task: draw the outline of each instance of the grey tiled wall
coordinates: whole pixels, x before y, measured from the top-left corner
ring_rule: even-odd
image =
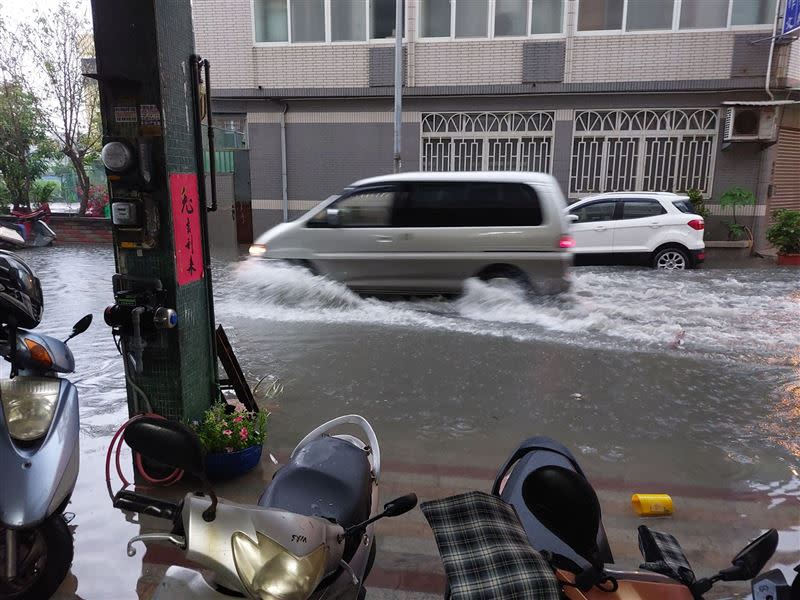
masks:
[[[769,53],[769,40],[765,41],[765,35],[760,33],[753,34],[738,34],[734,36],[733,48],[730,77],[749,77],[761,75],[765,75]]]
[[[564,78],[564,72],[566,45],[565,41],[553,41],[549,42],[526,42],[523,46],[522,83],[548,82],[561,82]]]
[[[369,47],[369,87],[394,86],[394,67],[395,63],[394,59],[395,49],[393,46]],[[407,79],[407,52],[405,47],[403,53],[402,77],[405,86]]]

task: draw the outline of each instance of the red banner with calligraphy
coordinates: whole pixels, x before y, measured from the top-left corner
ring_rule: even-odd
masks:
[[[175,256],[177,275],[177,282],[179,286],[201,279],[204,275],[200,215],[201,206],[199,199],[197,175],[192,173],[187,174],[173,173],[169,177],[171,199],[175,248]]]

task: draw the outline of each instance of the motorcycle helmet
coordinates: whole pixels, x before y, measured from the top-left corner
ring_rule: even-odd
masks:
[[[28,329],[34,328],[40,323],[43,310],[43,298],[40,282],[30,267],[22,260],[13,253],[0,250],[0,322],[6,324],[13,318],[18,326]]]

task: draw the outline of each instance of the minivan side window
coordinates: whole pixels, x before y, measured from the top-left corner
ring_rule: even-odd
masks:
[[[633,219],[651,217],[667,213],[666,211],[658,201],[646,199],[638,199],[634,200],[624,200],[623,207],[622,219]]]
[[[464,227],[533,226],[542,225],[542,216],[539,200],[534,189],[525,184],[485,182],[425,182],[414,185],[409,201],[397,213],[397,227]]]
[[[616,200],[610,200],[612,201],[594,202],[569,211],[570,213],[578,216],[578,223],[587,223],[613,220],[616,206]]]
[[[392,189],[373,189],[371,190],[358,191],[337,201],[323,209],[308,221],[308,225],[314,227],[327,227],[327,209],[338,209],[339,227],[346,228],[391,227],[392,214],[396,191]]]

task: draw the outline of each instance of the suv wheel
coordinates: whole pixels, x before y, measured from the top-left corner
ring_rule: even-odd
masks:
[[[691,268],[690,259],[688,253],[681,249],[674,247],[669,247],[660,250],[655,253],[653,259],[653,268],[663,270],[683,270]]]

